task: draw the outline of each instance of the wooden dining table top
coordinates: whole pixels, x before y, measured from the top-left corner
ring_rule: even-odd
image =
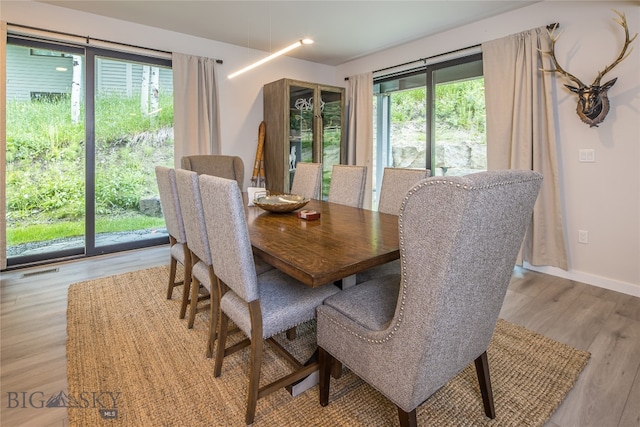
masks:
[[[308,221],[297,217],[297,211],[286,213],[275,213],[266,211],[256,206],[248,207],[245,193],[245,209],[250,238],[255,254],[270,264],[309,286],[316,287],[342,279],[372,267],[392,261],[399,258],[398,216],[312,199],[303,209],[320,212],[320,219]]]

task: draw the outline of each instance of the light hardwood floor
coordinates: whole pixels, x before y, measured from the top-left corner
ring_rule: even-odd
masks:
[[[640,299],[626,295],[527,270],[517,270],[514,274],[501,314],[503,318],[580,349],[591,351],[592,357],[575,386],[547,424],[548,427],[590,426],[599,427],[640,427]],[[1,357],[0,385],[2,398],[0,423],[3,427],[24,426],[68,426],[65,408],[32,408],[55,393],[66,390],[66,358],[65,354],[67,293],[68,286],[72,283],[168,263],[168,248],[164,246],[113,255],[1,273],[0,287]]]

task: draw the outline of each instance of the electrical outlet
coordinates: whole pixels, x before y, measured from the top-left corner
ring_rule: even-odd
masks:
[[[588,231],[586,230],[578,230],[578,241],[579,243],[588,244]]]
[[[579,162],[595,162],[595,150],[593,149],[580,149],[579,152]]]

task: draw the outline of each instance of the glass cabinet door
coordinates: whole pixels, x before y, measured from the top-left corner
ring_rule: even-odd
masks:
[[[333,165],[344,163],[344,157],[342,139],[342,130],[343,104],[342,93],[331,90],[324,89],[320,89],[319,109],[321,122],[321,143],[320,147],[321,155],[321,161],[323,165],[323,174],[322,197],[327,199]]]
[[[344,137],[342,130],[344,123],[344,88],[334,86],[287,79],[281,79],[264,85],[263,92],[264,121],[266,129],[264,152],[264,162],[267,190],[275,192],[289,192],[293,182],[297,163],[302,162],[323,163],[323,198],[327,197],[333,164],[345,163]]]
[[[315,127],[314,112],[314,89],[310,87],[295,86],[291,85],[289,95],[289,189],[291,187],[296,165],[299,162],[314,162],[314,131]]]

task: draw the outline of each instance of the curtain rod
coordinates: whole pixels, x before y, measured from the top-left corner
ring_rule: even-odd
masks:
[[[447,55],[459,52],[466,50],[472,49],[482,46],[480,44],[458,49],[451,51],[423,58],[421,58],[392,66],[387,67],[372,71],[376,73],[392,69],[401,67],[412,64],[421,62],[425,62],[428,60]],[[349,80],[349,77],[345,77],[344,80],[347,81]]]
[[[467,50],[476,48],[482,46],[479,44],[472,46],[461,48],[455,50],[418,59],[393,66],[387,67],[373,71],[375,73],[384,71],[395,68],[401,67],[415,63],[421,62],[425,62],[428,60],[447,55]]]
[[[372,72],[376,73],[392,69],[397,68],[416,63],[422,62],[439,57],[463,51],[476,48],[481,46],[481,44],[477,44],[472,46],[461,48],[451,51],[415,60],[410,61],[400,64],[379,69]],[[559,23],[553,23],[546,26],[547,30],[552,30],[559,27]],[[344,80],[348,81],[350,77],[345,77]]]
[[[25,25],[8,23],[8,26],[16,27],[31,30],[47,32],[60,35],[85,39],[87,46],[91,40],[98,42],[106,43],[128,47],[138,49],[145,50],[171,55],[172,52],[156,49],[139,46],[131,44],[124,43],[101,39],[96,38],[88,36],[83,36],[75,34],[53,30],[49,30]],[[223,60],[219,59],[215,59],[216,63],[223,64]]]

